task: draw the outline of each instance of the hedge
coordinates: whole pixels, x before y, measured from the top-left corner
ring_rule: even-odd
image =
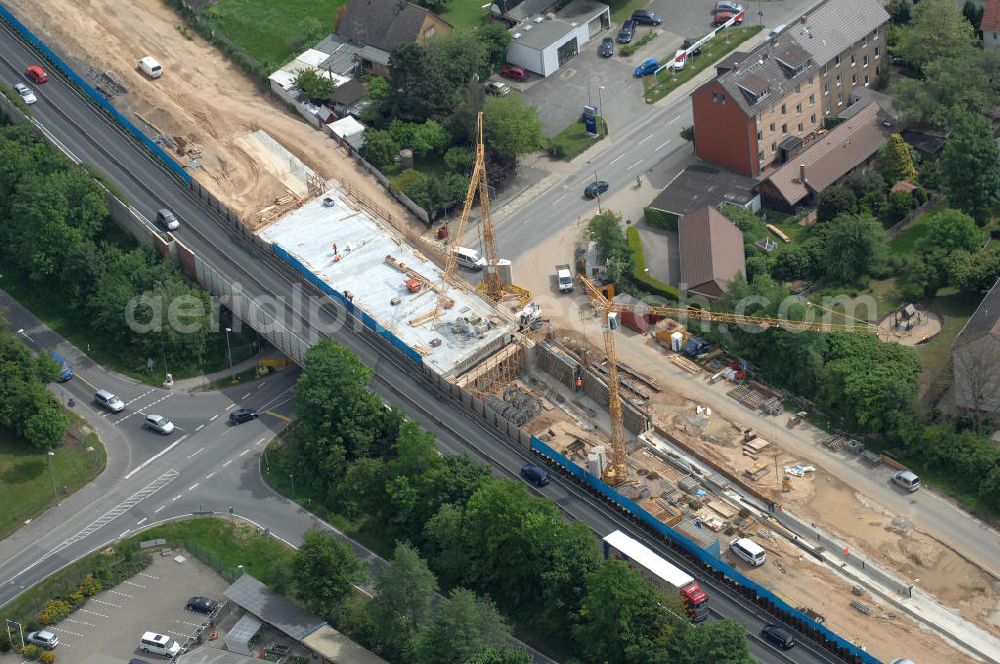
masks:
[[[646,207],[644,210],[644,216],[647,226],[661,230],[674,231],[678,231],[678,216],[674,214],[668,213],[657,209]]]
[[[627,241],[632,253],[634,267],[633,274],[633,280],[639,285],[657,295],[677,301],[681,298],[678,289],[654,278],[646,272],[646,262],[638,229],[630,226],[627,231]]]

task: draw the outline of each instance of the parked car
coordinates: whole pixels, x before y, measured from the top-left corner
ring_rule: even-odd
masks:
[[[34,104],[37,100],[37,98],[31,89],[26,85],[22,83],[16,83],[13,87],[25,103],[29,105]]]
[[[205,614],[213,614],[219,605],[216,601],[206,597],[200,596],[196,596],[190,598],[187,602],[185,608],[187,610]]]
[[[599,56],[606,58],[612,57],[614,54],[614,40],[610,37],[606,37],[602,39],[602,40],[599,52]]]
[[[918,490],[921,485],[919,478],[915,473],[904,469],[893,474],[892,479],[893,482],[912,493]]]
[[[106,390],[100,390],[94,394],[94,399],[97,404],[102,407],[113,413],[118,413],[124,410],[125,404],[114,394]]]
[[[505,83],[498,81],[491,81],[486,84],[486,93],[498,96],[503,96],[509,94],[511,87]]]
[[[690,48],[694,44],[696,40],[690,39],[685,39],[682,44],[681,48],[686,50]],[[688,53],[689,57],[693,57],[701,55],[701,50],[700,45],[692,51]]]
[[[646,60],[635,68],[635,77],[642,77],[654,74],[660,65],[657,59],[653,58]]]
[[[521,468],[520,474],[526,481],[538,487],[543,487],[551,482],[551,478],[545,468],[541,466],[533,464],[528,464]]]
[[[506,64],[501,67],[499,74],[504,77],[514,80],[522,81],[527,79],[527,70],[522,67],[509,64]]]
[[[712,21],[713,26],[720,26],[726,23],[731,19],[739,14],[726,11],[722,11],[715,14]],[[743,19],[741,18],[735,21],[735,25],[741,24]]]
[[[629,19],[624,22],[621,27],[617,39],[620,44],[627,44],[632,41],[637,25],[635,21]]]
[[[714,14],[721,12],[728,12],[732,14],[736,14],[743,10],[743,6],[741,4],[728,0],[720,0],[715,3],[711,13]]]
[[[659,26],[663,22],[663,18],[650,10],[640,9],[633,12],[630,19],[638,24]]]
[[[179,221],[176,216],[170,209],[163,208],[156,211],[156,223],[168,231],[175,231],[179,226]]]
[[[51,650],[58,646],[59,640],[55,634],[47,630],[32,631],[28,634],[26,640],[30,643],[45,649]]]
[[[58,378],[59,382],[64,382],[72,378],[74,374],[72,369],[66,360],[58,353],[52,350],[49,354],[51,358],[59,367],[59,373]]]
[[[609,187],[608,182],[601,180],[590,183],[585,189],[585,198],[592,199],[608,191]]]
[[[686,57],[683,57],[685,53],[684,49],[679,49],[675,52],[674,57],[671,61],[669,66],[672,67],[675,72],[680,71],[684,68],[686,61]]]
[[[153,414],[145,416],[144,426],[163,435],[168,435],[174,431],[175,425],[164,416]]]
[[[230,425],[238,425],[250,421],[259,417],[259,412],[255,409],[239,409],[230,413],[228,420]]]
[[[787,651],[794,646],[795,642],[788,630],[773,624],[766,624],[761,631],[761,637],[773,645]]]
[[[34,82],[38,84],[44,83],[48,81],[48,75],[40,66],[34,65],[26,67],[26,76]]]
[[[781,32],[785,30],[787,24],[781,24],[773,28],[769,33],[768,38],[773,39],[781,34]]]
[[[143,653],[151,654],[157,654],[169,658],[173,658],[180,652],[181,648],[180,644],[168,636],[152,632],[145,632],[141,638],[139,646]]]

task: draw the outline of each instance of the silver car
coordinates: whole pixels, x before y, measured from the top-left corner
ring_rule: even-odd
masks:
[[[154,414],[150,414],[145,417],[144,426],[163,435],[168,435],[174,431],[175,427],[173,423],[163,416]]]
[[[26,641],[45,649],[50,650],[54,649],[59,643],[58,637],[53,633],[47,630],[41,630],[28,633]]]
[[[29,87],[22,83],[16,83],[13,87],[25,103],[29,105],[34,104],[37,100],[36,96]]]

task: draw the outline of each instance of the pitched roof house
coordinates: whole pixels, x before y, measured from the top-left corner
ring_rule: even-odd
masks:
[[[433,36],[450,33],[452,26],[425,8],[402,0],[350,0],[335,34],[351,43],[362,46],[357,57],[361,61],[363,72],[387,75],[390,51],[399,46],[414,43],[421,44]]]
[[[681,284],[688,294],[714,299],[726,292],[729,283],[736,277],[746,278],[743,234],[734,224],[714,208],[704,207],[680,218],[678,225]]]
[[[983,44],[985,48],[995,48],[1000,47],[1000,0],[986,0],[984,11],[980,26],[980,31],[982,38]]]
[[[956,405],[965,409],[976,409],[988,415],[1000,415],[1000,363],[1000,279],[984,298],[952,344],[954,397]]]

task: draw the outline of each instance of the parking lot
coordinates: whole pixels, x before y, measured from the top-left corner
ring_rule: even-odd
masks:
[[[185,553],[183,563],[173,559],[179,552],[175,550],[169,557],[153,551],[153,563],[143,572],[111,589],[94,596],[81,608],[50,629],[59,637],[60,642],[54,651],[59,664],[91,664],[109,662],[124,664],[133,658],[140,658],[154,664],[165,659],[155,655],[142,653],[138,642],[145,631],[152,631],[169,636],[182,645],[208,620],[208,616],[184,610],[187,600],[194,595],[206,596],[221,602],[223,590],[230,585],[212,570]],[[0,664],[15,664],[21,661],[20,656],[11,653],[0,658]]]

